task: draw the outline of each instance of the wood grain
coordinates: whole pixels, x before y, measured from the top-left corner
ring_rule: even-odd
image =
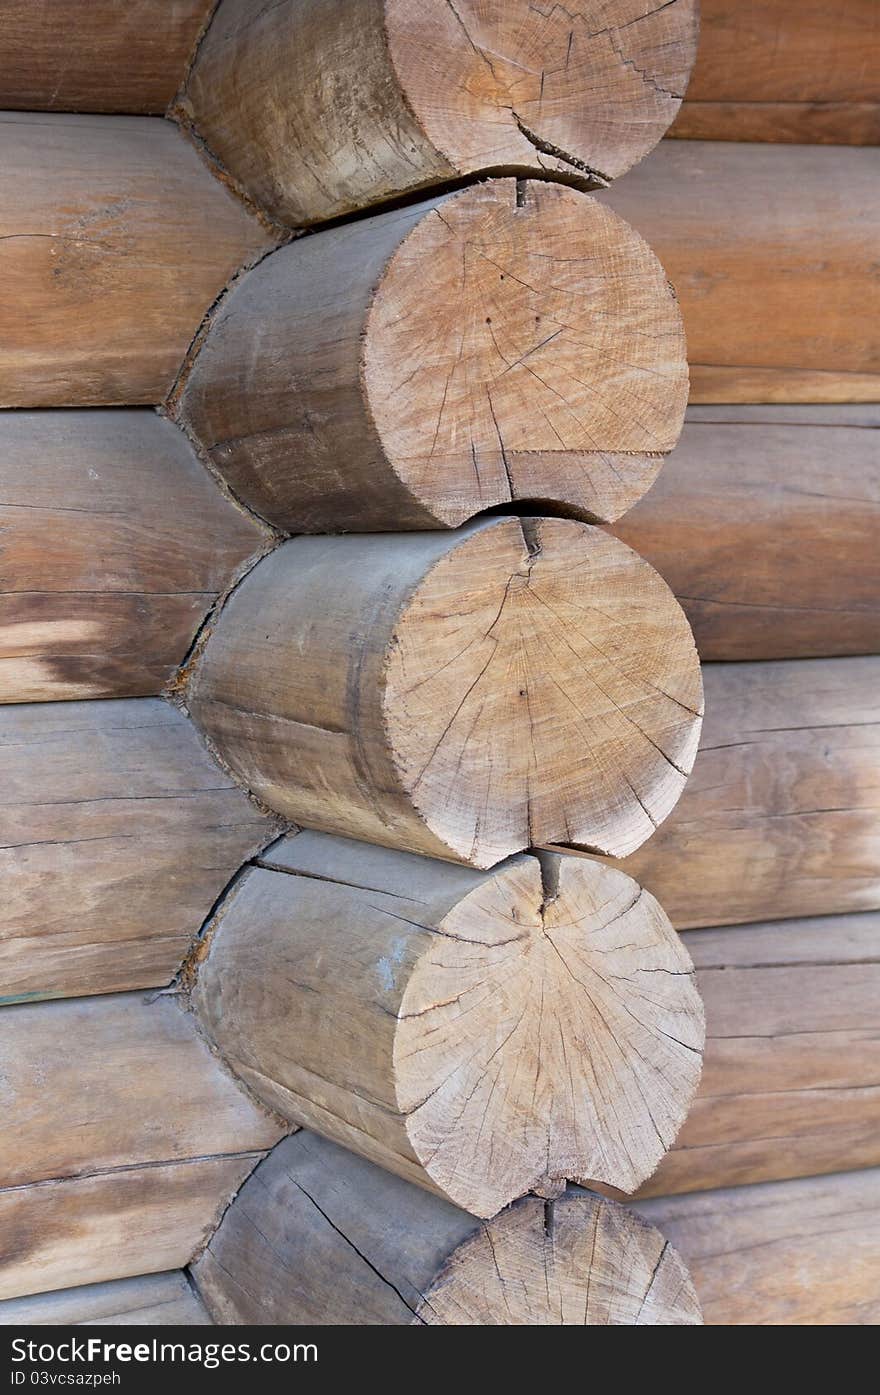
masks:
[[[168,122],[150,118],[10,113],[0,113],[0,273],[6,290],[0,312],[0,407],[38,407],[153,404],[164,400],[206,311],[234,273],[269,249],[273,240],[241,203],[207,170],[196,152]]]
[[[214,0],[101,0],[5,0],[0,38],[0,109],[162,114],[182,83],[200,31],[212,12]]]
[[[451,527],[494,505],[550,500],[564,513],[596,521],[614,520],[647,490],[679,434],[687,396],[687,370],[680,314],[664,271],[644,241],[594,199],[573,190],[526,180],[501,179],[293,241],[246,276],[219,307],[187,378],[177,411],[238,497],[269,521],[292,533]]]
[[[752,660],[880,653],[880,430],[880,411],[856,407],[820,408],[775,406],[719,410],[708,420],[692,407],[681,438],[648,495],[615,526],[614,532],[638,552],[668,581],[689,618],[702,660]]]
[[[555,1203],[527,1197],[485,1223],[322,1139],[301,1131],[275,1148],[238,1195],[192,1272],[207,1307],[217,1323],[267,1325],[698,1325],[702,1320],[690,1280],[674,1249],[627,1209],[575,1188]]]
[[[876,402],[880,397],[880,341],[875,331],[880,308],[880,273],[875,252],[880,211],[880,165],[873,150],[667,140],[641,167],[601,197],[643,235],[661,260],[678,294],[684,317],[691,371],[692,402]]]
[[[269,546],[270,534],[223,496],[178,429],[151,411],[107,409],[0,413],[0,527],[4,541],[0,563],[0,703],[154,695],[172,678],[214,602]]]
[[[879,909],[880,900],[880,657],[854,657],[709,666],[704,667],[707,714],[700,752],[678,809],[645,848],[622,862],[623,868],[655,894],[678,929]]]
[[[685,101],[669,135],[694,139],[876,145],[880,139],[880,16],[874,0],[849,0],[835,8],[820,0],[701,0],[701,36],[698,56]]]
[[[494,518],[451,532],[296,539],[285,543],[246,578],[217,619],[187,698],[193,716],[245,787],[297,824],[485,868],[535,843],[559,841],[622,855],[640,845],[673,807],[683,787],[698,744],[702,702],[699,667],[689,627],[664,582],[632,552],[600,530],[567,520]]]
[[[127,1326],[212,1326],[210,1317],[183,1271],[162,1273],[70,1288],[0,1302],[0,1326]]]
[[[674,0],[648,7],[643,0],[589,0],[577,8],[533,5],[523,0],[321,0],[222,0],[193,66],[180,114],[193,123],[215,157],[255,200],[281,220],[298,227],[331,218],[426,187],[486,171],[548,174],[585,184],[616,177],[651,149],[676,115],[695,53],[698,22],[696,0]]]
[[[166,984],[172,978],[215,900],[239,865],[278,833],[279,823],[261,813],[208,756],[190,723],[166,702],[143,699],[5,706],[0,709],[0,766],[3,794],[0,809],[0,855],[4,892],[0,921],[0,1000],[89,994]]]
[[[880,1318],[880,1169],[644,1201],[634,1208],[640,1216],[659,1228],[688,1264],[707,1325],[876,1325]]]

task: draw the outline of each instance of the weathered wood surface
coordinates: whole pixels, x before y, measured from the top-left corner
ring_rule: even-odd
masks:
[[[589,0],[576,10],[513,0],[309,0],[222,0],[192,69],[180,115],[191,122],[219,162],[259,204],[290,225],[307,225],[482,170],[545,173],[583,184],[603,183],[623,172],[655,145],[677,113],[697,47],[696,0],[672,0],[651,7],[642,0]]]
[[[265,852],[266,867],[249,870],[222,907],[193,999],[198,1016],[225,1061],[271,1108],[486,1218],[530,1190],[552,1198],[571,1180],[588,1184],[597,1179],[629,1193],[652,1172],[680,1129],[699,1080],[704,1022],[690,962],[661,908],[626,876],[578,858],[518,856],[487,874],[321,834],[300,833]]]
[[[280,831],[214,763],[186,718],[160,699],[143,699],[0,706],[0,867],[4,894],[0,911],[0,999],[71,996],[166,984],[173,977],[215,900],[239,866]]]
[[[253,1167],[254,1155],[248,1154],[139,1167],[0,1190],[0,1300],[183,1267],[198,1253],[215,1230],[224,1210]]]
[[[685,102],[669,134],[694,139],[873,145],[880,143],[880,11],[875,0],[849,0],[835,7],[822,0],[701,0],[701,31],[698,55]]]
[[[566,842],[620,856],[647,839],[677,801],[691,767],[699,736],[702,693],[696,650],[684,616],[662,579],[629,549],[596,528],[567,520],[494,518],[451,532],[294,539],[256,566],[223,609],[197,667],[189,695],[190,711],[233,771],[263,801],[300,825],[485,867],[537,843]]]
[[[216,0],[4,0],[0,36],[0,109],[161,114],[175,96],[185,76],[201,30],[210,15]]]
[[[613,530],[659,571],[678,597],[691,624],[702,660],[750,660],[880,653],[880,408],[838,407],[691,407],[680,441],[649,493]]]
[[[683,941],[697,966],[697,981],[707,1013],[707,1039],[701,1087],[677,1141],[641,1192],[645,1195],[688,1191],[880,1165],[880,914],[865,913],[686,933]]]
[[[212,1326],[211,1318],[183,1271],[168,1272],[75,1287],[0,1302],[0,1326],[126,1326]]]
[[[880,1169],[642,1201],[634,1209],[667,1237],[689,1266],[707,1325],[876,1325],[880,1319]]]
[[[0,703],[154,695],[172,678],[214,602],[269,545],[271,535],[224,497],[180,431],[151,411],[102,410],[0,412],[0,528],[4,542],[0,559]]]
[[[594,199],[577,191],[534,181],[503,179],[297,240],[251,271],[223,302],[187,376],[178,412],[238,496],[269,521],[293,533],[453,527],[490,506],[548,499],[566,512],[595,521],[613,521],[648,489],[679,435],[687,396],[687,364],[680,312],[662,267],[642,239]]]
[[[0,1101],[4,1118],[15,1123],[0,1133],[0,1189],[120,1168],[263,1150],[272,1146],[284,1132],[221,1065],[200,1035],[194,1019],[175,998],[122,994],[11,1006],[0,1009],[0,1058],[3,1062]]]
[[[707,716],[693,773],[676,811],[645,847],[619,865],[656,896],[678,929],[880,909],[880,657],[855,657],[711,666],[704,667]]]
[[[273,241],[254,216],[207,170],[196,151],[169,122],[151,118],[11,113],[0,113],[0,275],[5,289],[0,314],[0,407],[27,407],[154,404],[164,400],[208,308],[235,272],[268,250]]]
[[[301,1132],[277,1146],[239,1193],[192,1273],[207,1307],[218,1323],[268,1325],[306,1324],[327,1325],[696,1325],[702,1321],[690,1280],[674,1249],[627,1209],[574,1188],[556,1202],[526,1198],[486,1223],[316,1136]]]
[[[636,228],[654,249],[677,291],[685,321],[693,402],[876,402],[880,396],[880,273],[875,252],[880,221],[880,164],[875,150],[666,140],[640,168],[599,196]]]

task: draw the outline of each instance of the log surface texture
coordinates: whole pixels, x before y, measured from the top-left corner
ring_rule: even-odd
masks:
[[[220,614],[190,688],[189,708],[232,772],[265,803],[301,825],[484,867],[535,844],[558,841],[622,856],[641,844],[674,806],[686,781],[698,743],[702,694],[696,650],[684,616],[662,579],[630,550],[598,529],[568,520],[496,518],[449,533],[295,539],[284,544],[247,577]]]
[[[691,401],[699,403],[820,402],[876,402],[880,397],[880,272],[876,255],[880,208],[880,163],[876,150],[667,140],[642,166],[600,197],[642,234],[658,256],[678,294],[684,318],[691,372]]]
[[[547,499],[564,512],[599,522],[614,520],[648,489],[679,435],[687,396],[687,370],[680,312],[662,267],[642,239],[592,197],[559,186],[506,178],[302,238],[266,259],[221,303],[186,381],[177,412],[239,498],[267,520],[292,533],[453,527],[490,506]]]
[[[880,645],[880,407],[770,406],[690,407],[682,437],[648,494],[613,530],[658,570],[679,598],[692,627],[702,660],[749,660],[878,654]]]
[[[164,1272],[0,1301],[0,1326],[98,1326],[102,1325],[175,1326],[213,1325],[206,1310],[184,1271]]]
[[[180,431],[151,411],[103,410],[0,412],[0,527],[4,543],[0,559],[0,703],[153,695],[171,680],[214,602],[268,547],[270,534],[224,497]]]
[[[670,0],[658,6],[642,0],[590,0],[576,9],[509,0],[315,0],[222,0],[193,65],[180,115],[192,123],[224,170],[279,221],[303,226],[481,171],[546,174],[585,185],[605,182],[623,172],[655,145],[676,114],[695,55],[698,24],[696,0]]]
[[[704,1013],[692,981],[692,966],[660,907],[625,875],[578,858],[518,856],[488,874],[320,834],[300,833],[263,854],[269,866],[250,870],[224,904],[195,991],[196,1012],[222,1056],[258,1097],[296,1124],[306,1125],[480,1216],[490,1217],[528,1190],[553,1198],[569,1179],[587,1184],[598,1179],[629,1193],[652,1172],[680,1129],[700,1076]]]
[[[216,899],[238,867],[280,831],[212,761],[188,720],[164,701],[143,699],[0,706],[0,765],[3,795],[0,805],[0,860],[4,890],[0,921],[0,1000],[90,994],[168,984]]]
[[[200,33],[216,0],[4,0],[0,38],[0,109],[38,111],[162,114],[179,90]]]
[[[274,1149],[232,1204],[192,1273],[206,1305],[217,1323],[356,1325],[698,1325],[702,1320],[690,1280],[674,1248],[628,1209],[573,1188],[556,1202],[527,1198],[486,1222],[303,1130]]]
[[[169,122],[151,118],[11,113],[0,113],[0,270],[5,290],[0,315],[0,407],[38,407],[154,404],[164,400],[207,310],[235,272],[267,251],[273,241],[254,216],[206,169],[198,154]]]
[[[621,867],[655,895],[678,929],[880,909],[880,657],[855,657],[705,666],[707,716],[701,746],[690,781],[674,814],[642,850],[622,862]]]
[[[880,11],[875,0],[848,0],[835,7],[822,0],[701,0],[699,53],[684,103],[669,134],[680,138],[875,146],[880,144]]]

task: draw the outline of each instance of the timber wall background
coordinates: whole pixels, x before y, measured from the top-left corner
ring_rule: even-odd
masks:
[[[451,1255],[481,1269],[480,1240],[533,1255],[549,1205],[556,1216],[560,1292],[585,1232],[648,1268],[636,1321],[694,1321],[678,1251],[708,1323],[874,1323],[880,1279],[880,711],[878,132],[880,22],[875,5],[702,2],[702,45],[682,111],[652,105],[656,150],[633,149],[609,123],[604,150],[577,151],[557,137],[583,93],[559,78],[556,125],[542,138],[521,112],[495,162],[420,130],[403,157],[380,143],[394,111],[371,111],[370,187],[271,164],[266,105],[298,152],[314,139],[308,100],[298,110],[239,32],[247,3],[151,4],[0,6],[0,264],[6,270],[0,358],[0,509],[3,513],[0,747],[6,882],[0,948],[5,1107],[18,1124],[0,1146],[1,1321],[311,1321],[328,1311],[328,1274],[340,1322],[461,1321],[436,1275]],[[507,902],[542,923],[560,889],[585,911],[628,897],[620,868],[656,896],[677,932],[640,900],[637,957],[614,970],[640,981],[638,1035],[613,1020],[607,1041],[650,1051],[654,1074],[616,1066],[602,1082],[626,1105],[627,1142],[584,1140],[564,1109],[529,1134],[516,1090],[488,1127],[504,1146],[523,1127],[522,1157],[482,1185],[462,1161],[478,1125],[432,1115],[424,1147],[399,1121],[430,1087],[398,1064],[423,1038],[389,1036],[360,981],[387,963],[394,987],[384,1015],[470,989],[462,963],[442,982],[421,941],[487,894],[484,869],[506,857]],[[408,680],[425,645],[437,666],[476,641],[526,573],[557,597],[568,572],[637,647],[626,681],[671,688],[679,715],[639,693],[648,740],[621,759],[624,734],[583,709],[541,753],[546,775],[510,763],[535,723],[510,703],[525,685],[516,656],[539,629],[517,609],[497,632],[511,693],[479,674],[458,746],[441,746],[454,694],[429,682],[424,707],[402,713],[383,677],[402,649]],[[462,308],[442,239],[495,239],[528,295],[478,279],[465,358],[482,372],[489,331],[530,386],[508,396],[500,375],[479,411],[438,350],[437,378],[398,385],[456,331]],[[601,278],[622,372],[579,304],[565,252]],[[638,1197],[623,1214],[573,1188],[557,1200],[532,1161],[552,1135],[559,1175]],[[554,792],[577,744],[604,751],[605,803],[574,777],[561,818]],[[657,569],[681,603],[702,657],[707,714],[696,752],[698,696],[686,628],[647,568],[625,561],[616,536]],[[416,776],[432,731],[462,795],[457,822]],[[608,682],[588,647],[567,660],[556,628],[539,661],[568,692],[581,668]],[[596,392],[603,404],[587,495],[572,462],[585,448],[576,415]],[[495,928],[479,955],[480,973],[528,984]],[[285,1074],[285,1013],[306,1020],[319,990],[311,1042]],[[341,1231],[404,1296],[395,1307],[338,1242]],[[467,762],[468,741],[509,770],[503,796]],[[233,121],[223,89],[228,61],[253,64]],[[688,954],[707,1015],[702,1077],[693,1102],[698,1025]],[[663,271],[676,287],[691,360],[687,417],[680,333]],[[478,620],[441,633],[449,598],[465,595]],[[333,688],[359,634],[362,687]],[[327,15],[314,3],[305,59],[327,41]],[[559,1017],[582,1010],[566,983],[548,978]],[[413,778],[389,778],[388,724]],[[596,198],[546,178],[572,173],[569,149]],[[567,518],[507,525],[495,515],[556,511]],[[467,421],[473,454],[457,467],[452,444]],[[360,957],[344,926],[354,912],[370,946]],[[586,39],[556,6],[569,46],[577,58]],[[550,345],[562,308],[576,350]],[[283,963],[302,982],[293,999],[274,982]],[[510,1321],[551,1321],[529,1298]],[[418,1257],[404,1273],[395,1239],[405,1233]],[[498,1320],[467,1288],[470,1321]],[[320,967],[328,955],[347,984],[342,998]],[[280,1238],[271,1256],[259,1245],[266,1215]],[[273,734],[297,723],[295,761]],[[435,1081],[459,1062],[444,1039]],[[371,6],[338,5],[349,25]],[[283,398],[294,355],[295,407]],[[450,462],[437,489],[437,442]],[[343,1041],[320,1039],[321,1013]],[[368,346],[361,375],[349,344]]]

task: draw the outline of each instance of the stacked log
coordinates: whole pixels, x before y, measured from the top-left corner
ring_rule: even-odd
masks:
[[[77,1326],[81,1325],[194,1326],[212,1325],[211,1319],[183,1271],[170,1271],[163,1273],[76,1287],[0,1301],[0,1326]]]

